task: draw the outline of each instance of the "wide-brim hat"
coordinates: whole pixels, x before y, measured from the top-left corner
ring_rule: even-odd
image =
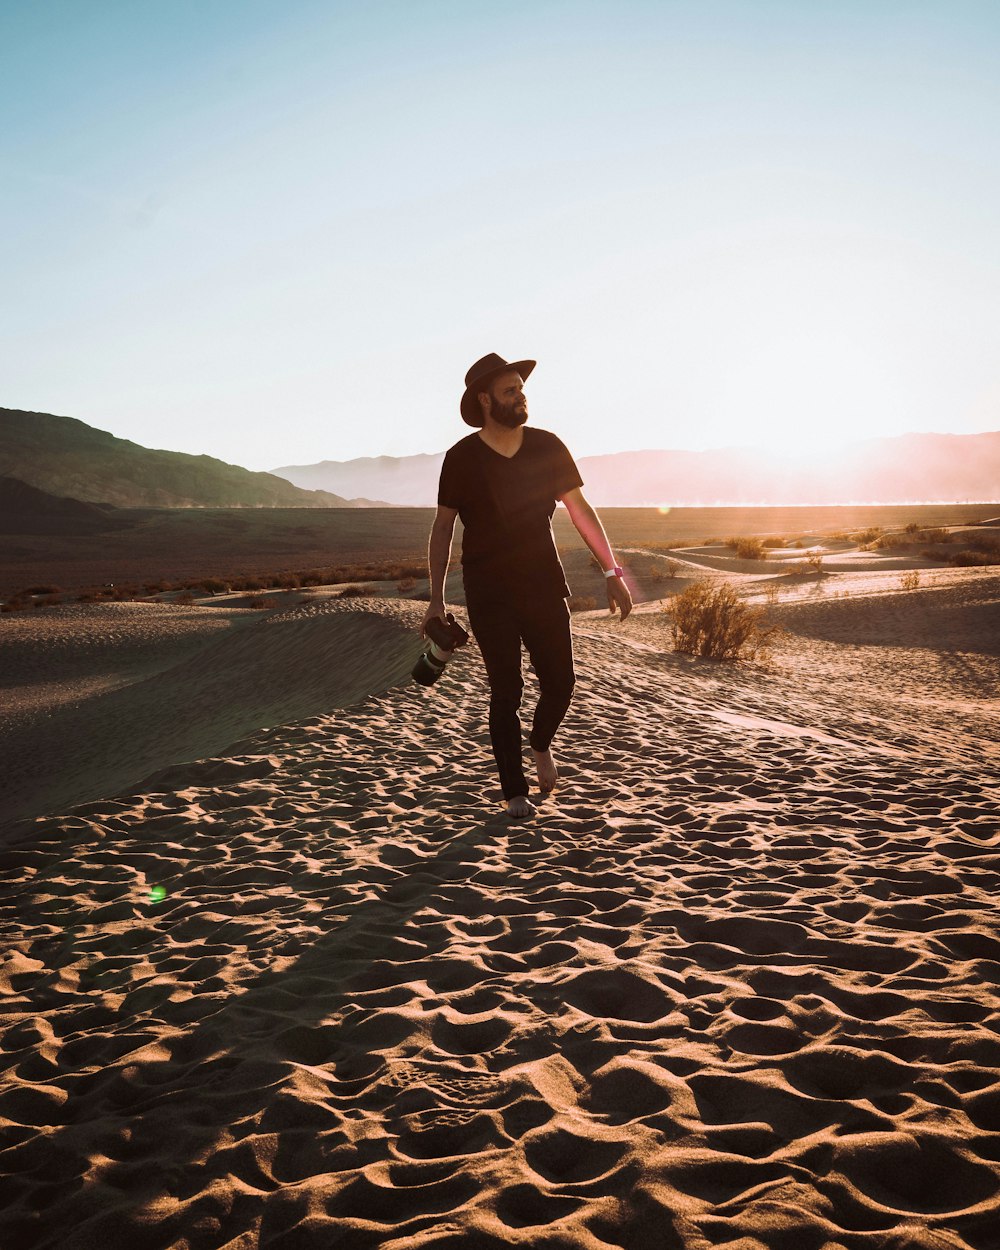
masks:
[[[516,371],[525,382],[537,363],[534,359],[508,362],[495,353],[489,353],[471,366],[465,377],[466,389],[461,400],[460,409],[463,420],[470,426],[481,428],[484,424],[481,407],[477,397],[479,392],[492,378],[510,370]]]

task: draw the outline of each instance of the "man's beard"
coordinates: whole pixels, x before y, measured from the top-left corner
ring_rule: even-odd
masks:
[[[496,422],[510,429],[514,429],[524,424],[528,418],[527,407],[525,401],[521,400],[511,404],[506,404],[494,399],[490,415]]]

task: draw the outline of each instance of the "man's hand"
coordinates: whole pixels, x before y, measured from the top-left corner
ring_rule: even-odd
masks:
[[[621,621],[624,622],[632,611],[633,603],[630,592],[625,582],[620,578],[615,576],[607,579],[607,590],[609,611],[613,616],[618,608],[621,612]]]
[[[431,601],[429,604],[421,625],[420,631],[422,639],[427,637],[426,630],[427,625],[432,618],[436,617],[440,619],[442,623],[446,623],[446,609],[443,601]]]

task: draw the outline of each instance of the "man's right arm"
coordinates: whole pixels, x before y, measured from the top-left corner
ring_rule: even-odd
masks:
[[[441,505],[438,505],[429,540],[428,557],[430,588],[430,601],[421,628],[422,636],[429,620],[436,616],[444,621],[446,610],[444,595],[452,542],[458,510]]]

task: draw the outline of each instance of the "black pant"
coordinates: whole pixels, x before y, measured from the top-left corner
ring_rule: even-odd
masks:
[[[541,694],[534,714],[529,743],[537,751],[547,750],[569,706],[575,682],[569,610],[565,600],[554,596],[486,598],[473,594],[467,596],[467,608],[472,631],[482,652],[491,691],[489,725],[492,745],[505,800],[529,794],[523,767],[521,726],[518,714],[522,696],[521,643],[526,647],[539,682]]]

